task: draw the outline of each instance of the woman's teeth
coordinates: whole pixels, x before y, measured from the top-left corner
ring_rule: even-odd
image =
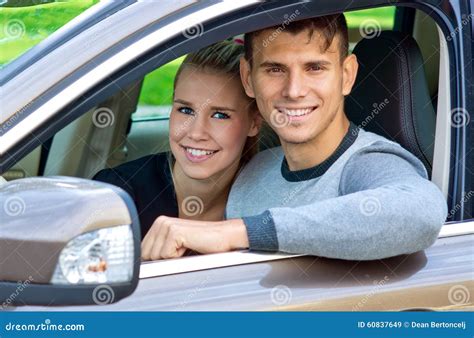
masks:
[[[210,151],[198,149],[190,148],[185,148],[185,150],[189,153],[194,156],[203,156],[212,154],[216,152],[217,151]]]
[[[282,112],[290,116],[300,116],[308,114],[313,111],[314,108],[296,109],[288,109],[285,108],[280,110],[280,112]]]

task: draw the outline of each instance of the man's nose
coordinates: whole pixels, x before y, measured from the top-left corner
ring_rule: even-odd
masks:
[[[287,77],[287,82],[286,80],[285,86],[283,90],[283,96],[292,99],[296,99],[301,98],[306,96],[308,92],[308,85],[307,81],[304,77],[300,72],[290,72]]]

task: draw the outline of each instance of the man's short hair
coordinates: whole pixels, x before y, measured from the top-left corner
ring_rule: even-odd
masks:
[[[315,31],[319,32],[324,40],[323,51],[326,51],[330,46],[336,36],[339,36],[339,49],[341,60],[342,62],[348,54],[348,31],[346,19],[343,14],[336,14],[334,15],[329,15],[289,22],[287,25],[279,25],[252,32],[246,33],[244,37],[244,55],[246,60],[252,65],[254,48],[253,41],[256,36],[266,31],[272,30],[275,32],[287,32],[295,35],[308,29],[310,41]],[[266,46],[262,46],[256,49],[258,50],[264,47]]]

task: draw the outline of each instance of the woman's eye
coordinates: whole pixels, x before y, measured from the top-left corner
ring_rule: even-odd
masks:
[[[176,109],[180,112],[184,114],[190,115],[194,113],[194,112],[191,108],[187,107],[179,107],[181,108]]]
[[[215,112],[212,116],[213,118],[222,119],[227,119],[231,117],[227,114],[222,112]]]

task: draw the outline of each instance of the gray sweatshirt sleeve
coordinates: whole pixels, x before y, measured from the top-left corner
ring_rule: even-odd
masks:
[[[413,155],[399,146],[387,143],[378,142],[374,145],[362,149],[352,155],[342,173],[339,188],[340,196],[293,208],[284,207],[272,208],[259,215],[243,218],[249,239],[250,249],[305,254],[351,260],[371,260],[412,253],[425,249],[434,243],[447,216],[447,206],[443,195],[436,185],[427,179],[426,171],[421,162]]]

